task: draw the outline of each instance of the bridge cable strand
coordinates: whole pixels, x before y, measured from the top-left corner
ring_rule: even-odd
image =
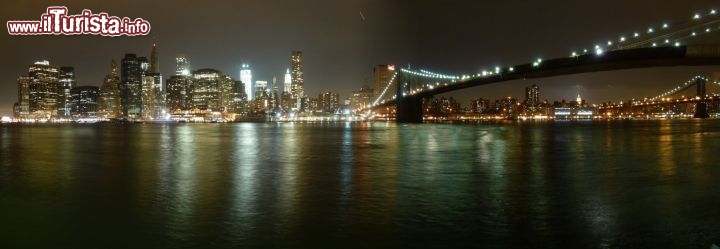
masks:
[[[697,20],[688,21],[676,24],[672,27],[679,27],[676,29],[669,29],[666,23],[661,30],[656,30],[650,27],[648,34],[656,34],[648,37],[639,35],[641,33],[635,32],[632,38],[627,38],[623,36],[615,43],[607,48],[610,51],[647,47],[654,47],[660,44],[665,44],[671,46],[681,40],[694,37],[716,30],[710,26],[720,24],[720,20],[714,19],[716,20],[710,19],[710,20],[698,22]]]
[[[375,100],[372,105],[373,107],[378,105],[378,104],[383,98],[390,87],[394,81],[398,74],[397,71],[391,78],[387,84],[386,85],[386,86],[381,93]]]
[[[691,79],[683,83],[682,83],[675,87],[657,96],[650,99],[652,101],[653,101],[670,96],[679,92],[687,89],[695,85],[698,79],[707,81],[707,78],[706,78],[702,76],[696,76]],[[711,82],[715,84],[720,84],[720,83],[716,82]]]

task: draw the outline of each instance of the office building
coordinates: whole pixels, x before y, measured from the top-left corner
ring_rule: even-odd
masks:
[[[252,100],[254,95],[253,88],[252,80],[253,76],[252,75],[252,71],[249,65],[247,64],[243,64],[240,71],[240,80],[244,83],[245,89],[245,93],[247,97],[248,100]]]
[[[148,63],[146,57],[137,57],[136,54],[127,53],[121,62],[121,72],[120,81],[121,79],[120,89],[122,112],[122,116],[129,118],[139,118],[142,111],[142,91],[143,79],[145,71],[148,67]]]
[[[191,67],[189,59],[183,54],[179,54],[177,55],[176,56],[176,71],[175,75],[190,76],[191,74]]]
[[[285,92],[290,93],[291,91],[292,77],[290,73],[290,69],[286,69],[286,72],[284,77],[283,92]]]
[[[111,69],[110,73],[105,76],[103,83],[100,89],[100,97],[98,101],[98,117],[107,118],[117,118],[121,116],[122,110],[120,100],[120,89],[119,91],[120,80],[118,72],[118,67],[116,62],[113,59],[111,62]]]
[[[58,94],[58,116],[62,118],[70,118],[70,92],[72,88],[76,86],[75,71],[73,67],[67,67],[63,66],[65,67],[60,67],[59,84],[60,82],[60,91]]]
[[[317,110],[323,112],[329,113],[333,113],[337,111],[340,106],[340,98],[338,93],[328,91],[322,93],[318,95],[317,104]]]
[[[528,107],[534,108],[538,106],[540,103],[540,97],[539,99],[540,91],[539,86],[538,86],[534,84],[532,86],[526,87],[525,92],[525,105]]]
[[[294,104],[294,109],[301,111],[303,108],[302,100],[304,96],[304,83],[303,60],[303,56],[301,51],[292,51],[291,56],[291,92]]]
[[[14,105],[13,111],[14,113],[14,117],[21,120],[30,118],[29,103],[30,105],[30,93],[29,86],[32,80],[29,76],[21,76],[17,78],[18,97],[18,101]]]
[[[191,94],[192,90],[191,80],[188,76],[182,75],[176,75],[170,77],[166,82],[167,93],[166,98],[166,103],[168,112],[174,114],[180,114],[184,111],[191,110],[190,106],[192,102]]]
[[[49,119],[57,116],[57,111],[60,88],[59,78],[60,74],[60,69],[58,66],[52,65],[46,60],[39,61],[29,66],[29,73],[28,75],[30,80],[28,90],[29,88],[29,114],[38,119]]]
[[[83,118],[93,118],[97,117],[98,107],[98,100],[100,96],[100,89],[95,86],[79,86],[72,89],[71,90],[70,104],[71,108],[71,114],[74,119]]]

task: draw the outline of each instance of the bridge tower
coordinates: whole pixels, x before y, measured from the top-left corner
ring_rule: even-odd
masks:
[[[409,93],[419,85],[421,85],[419,77],[403,73],[401,69],[399,72],[398,70],[396,89],[396,121],[400,123],[423,123],[423,103],[424,99],[432,96],[423,96],[422,94],[414,95]]]
[[[707,79],[706,79],[702,77],[697,77],[696,80],[695,84],[697,88],[697,97],[701,98],[701,99],[696,105],[695,111],[694,118],[709,118],[709,115],[707,111],[707,103],[704,102],[704,98],[706,97],[706,85]]]

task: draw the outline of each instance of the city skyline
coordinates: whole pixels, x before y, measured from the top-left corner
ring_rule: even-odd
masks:
[[[521,9],[501,27],[487,26],[486,32],[506,37],[512,44],[505,45],[493,38],[475,40],[482,46],[462,40],[453,43],[456,47],[432,47],[432,41],[445,37],[457,38],[465,27],[475,26],[483,20],[461,22],[456,30],[431,28],[469,19],[462,17],[454,17],[434,23],[422,17],[432,9],[429,2],[418,2],[399,16],[394,14],[401,6],[403,2],[358,1],[347,3],[303,4],[298,2],[282,8],[278,2],[237,6],[232,3],[220,4],[231,9],[240,7],[261,10],[275,9],[270,18],[258,20],[247,17],[235,20],[247,28],[238,30],[242,37],[224,36],[214,39],[180,39],[181,36],[202,37],[219,31],[194,29],[180,21],[158,14],[164,7],[152,5],[142,10],[130,9],[114,4],[99,6],[93,3],[67,5],[71,13],[84,8],[146,18],[153,24],[153,31],[149,36],[112,38],[85,36],[60,36],[4,37],[0,43],[4,47],[30,47],[34,49],[14,49],[8,53],[8,62],[0,72],[2,83],[0,114],[9,115],[15,98],[17,77],[24,72],[23,68],[37,60],[47,59],[59,65],[76,67],[77,85],[100,86],[107,70],[106,62],[110,59],[120,60],[125,53],[150,54],[151,45],[156,42],[160,50],[160,70],[166,79],[174,73],[175,54],[185,54],[193,63],[193,68],[216,68],[230,75],[237,75],[242,63],[252,64],[255,79],[269,81],[274,77],[282,78],[285,70],[291,66],[287,58],[287,51],[302,50],[305,56],[305,85],[308,97],[328,90],[338,92],[343,100],[372,79],[372,67],[381,64],[395,64],[399,66],[420,66],[442,72],[455,73],[466,71],[477,71],[480,67],[496,63],[513,64],[538,56],[542,51],[548,56],[559,56],[575,46],[584,45],[628,30],[628,25],[614,25],[608,22],[631,23],[633,28],[661,22],[666,18],[679,20],[698,10],[713,7],[710,1],[692,1],[669,4],[650,11],[642,11],[643,3],[623,3],[624,9],[611,20],[598,14],[611,9],[599,6],[584,19],[579,19],[580,15],[563,15],[560,19],[578,18],[578,26],[596,28],[598,32],[590,32],[581,28],[564,26],[551,16],[556,11],[552,6],[561,5],[580,9],[577,3],[558,1],[542,6],[550,12],[534,25],[553,23],[555,27],[540,36],[526,23],[538,15]],[[477,97],[522,96],[522,91],[517,89],[533,84],[541,85],[548,99],[570,98],[579,92],[592,102],[615,100],[652,94],[652,90],[643,88],[652,85],[670,86],[691,76],[719,71],[718,67],[683,67],[679,68],[647,69],[567,76],[538,80],[518,81],[474,88],[451,94],[465,103]],[[23,11],[17,12],[0,12],[7,19],[27,19],[40,13],[49,3],[2,3]],[[315,14],[315,18],[302,18],[302,26],[282,27],[300,14],[291,11],[291,6]],[[190,2],[179,1],[175,7],[180,14],[189,12]],[[467,12],[456,3],[451,3],[437,10]],[[470,4],[493,7],[511,11],[514,4]],[[620,87],[624,87],[617,99],[608,99],[609,93]],[[316,29],[336,32],[331,36],[320,36]],[[222,11],[204,6],[199,6],[198,12]],[[551,38],[566,31],[570,33],[561,41]],[[498,14],[488,13],[487,21],[499,20]],[[508,33],[508,29],[526,30],[528,34]],[[326,24],[321,20],[339,20],[337,24]],[[426,26],[435,31],[434,36],[422,29]],[[409,42],[414,37],[426,38],[421,42]],[[380,24],[387,22],[397,24],[392,28]],[[297,38],[294,32],[309,32]],[[477,37],[485,37],[484,32],[478,32]],[[487,50],[499,50],[503,55]]]
[[[0,248],[96,248],[100,245],[121,248],[554,248],[720,248],[720,156],[720,0],[655,1],[651,0],[576,1],[379,0],[141,1],[40,0],[0,2],[0,19],[5,19],[8,32],[0,34],[3,61],[0,73]]]

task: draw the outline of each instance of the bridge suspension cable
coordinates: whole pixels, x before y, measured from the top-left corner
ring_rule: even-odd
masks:
[[[675,87],[666,91],[661,94],[650,99],[651,100],[653,101],[667,97],[687,89],[695,85],[698,79],[699,80],[703,80],[709,83],[720,85],[720,82],[716,81],[710,82],[706,77],[700,76],[695,76],[687,81],[682,83]]]
[[[380,101],[381,101],[392,84],[395,80],[398,74],[399,73],[395,72],[389,81],[386,85],[379,96],[373,101],[372,105],[373,107],[378,105]]]
[[[715,25],[720,24],[720,16],[716,10],[710,10],[704,18],[701,14],[695,14],[692,19],[681,22],[671,25],[668,23],[664,23],[657,28],[651,26],[644,32],[633,32],[631,36],[620,35],[616,41],[611,40],[607,42],[608,46],[607,50],[616,50],[637,48],[646,47],[657,47],[660,43],[669,46],[676,45],[680,45],[680,41],[689,38],[697,36],[705,33],[709,33],[718,29]]]

